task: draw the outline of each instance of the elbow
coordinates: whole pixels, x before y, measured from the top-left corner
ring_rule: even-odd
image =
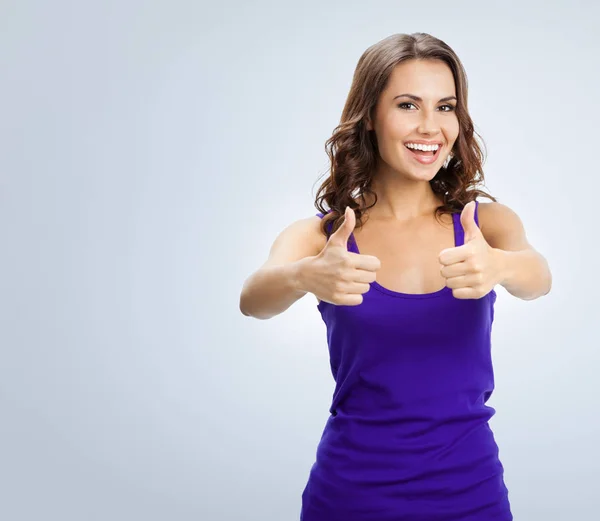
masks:
[[[244,291],[240,294],[239,305],[239,309],[241,313],[245,316],[251,316],[247,308],[247,298],[246,300]]]
[[[551,290],[552,286],[552,278],[550,272],[548,272],[548,277],[544,279],[541,288],[543,289],[538,289],[537,292],[527,297],[521,297],[525,300],[535,300],[539,298],[543,297],[549,294]]]
[[[548,276],[546,288],[547,288],[545,293],[542,295],[544,296],[549,294],[552,288],[552,276],[551,272],[548,272]]]
[[[245,316],[255,318],[261,320],[265,320],[270,318],[274,315],[263,315],[252,312],[251,308],[248,303],[249,299],[247,295],[242,292],[240,296],[239,305],[239,309],[241,313]]]
[[[546,259],[544,259],[545,270],[544,279],[544,294],[543,292],[541,296],[545,296],[549,294],[552,288],[552,273],[550,269],[549,265]]]

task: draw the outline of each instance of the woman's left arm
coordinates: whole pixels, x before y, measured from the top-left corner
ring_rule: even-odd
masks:
[[[500,203],[494,202],[479,203],[478,217],[480,230],[486,241],[490,246],[497,260],[499,268],[499,283],[513,296],[526,300],[533,300],[549,293],[552,285],[552,275],[547,260],[529,244],[522,222],[518,215],[508,207]]]

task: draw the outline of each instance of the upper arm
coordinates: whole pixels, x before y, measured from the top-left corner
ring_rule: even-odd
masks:
[[[326,236],[320,232],[320,226],[321,220],[318,215],[298,220],[286,227],[276,238],[271,247],[267,261],[260,267],[279,265],[297,261],[303,258],[316,255],[322,250],[326,242]]]
[[[480,229],[485,239],[491,247],[507,251],[518,251],[528,249],[533,249],[532,245],[528,242],[523,224],[518,215],[511,209],[505,205],[496,202],[482,203],[480,201],[478,213]]]

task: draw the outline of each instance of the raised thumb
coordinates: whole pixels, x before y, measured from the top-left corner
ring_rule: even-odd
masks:
[[[335,245],[346,246],[347,243],[355,227],[356,223],[356,217],[354,211],[348,206],[345,210],[344,216],[344,220],[338,229],[332,234],[330,238],[330,242],[333,242]]]
[[[463,227],[465,235],[465,243],[476,238],[481,234],[480,230],[475,221],[475,213],[476,203],[475,201],[471,201],[464,207],[460,217],[461,223]]]

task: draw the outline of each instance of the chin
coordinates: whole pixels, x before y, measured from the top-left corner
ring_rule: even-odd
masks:
[[[434,179],[438,173],[440,169],[432,165],[428,168],[412,168],[405,170],[400,171],[404,176],[416,181],[430,181]]]
[[[404,161],[401,160],[397,161],[384,162],[387,170],[393,172],[397,175],[412,181],[429,181],[433,180],[440,170],[441,166],[436,164],[426,165],[416,165],[412,162],[408,164]]]

